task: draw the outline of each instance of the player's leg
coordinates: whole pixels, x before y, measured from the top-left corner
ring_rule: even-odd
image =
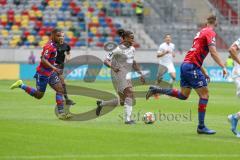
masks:
[[[171,80],[170,78],[170,83],[173,84],[176,80],[176,71],[173,63],[170,63],[168,66],[168,73],[170,74]]]
[[[208,129],[205,125],[205,117],[207,105],[208,104],[209,94],[207,86],[202,86],[204,87],[196,88],[195,90],[199,96],[198,113],[198,118],[199,122],[198,126],[197,131],[199,134],[213,134],[217,133],[213,130]]]
[[[166,66],[161,64],[159,64],[158,73],[157,74],[157,78],[156,85],[160,84],[163,78],[163,76],[167,71],[168,70]]]
[[[48,81],[48,78],[44,76],[42,76],[38,74],[37,73],[34,77],[36,78],[36,83],[37,91],[36,89],[31,87],[24,84],[22,80],[19,80],[15,82],[15,83],[11,85],[10,89],[20,88],[22,89],[28,94],[36,98],[37,99],[41,99],[44,95]]]
[[[129,87],[125,88],[123,92],[124,94],[125,99],[124,100],[124,110],[125,114],[124,116],[125,120],[125,124],[135,124],[135,122],[131,119],[133,104],[134,102],[133,89],[132,87]]]
[[[181,90],[169,88],[163,88],[155,86],[150,86],[148,91],[146,95],[146,99],[148,99],[152,96],[156,94],[162,94],[177,98],[181,100],[186,100],[189,96],[191,92],[191,88],[183,87],[181,87]]]
[[[56,91],[56,103],[59,116],[60,119],[69,118],[70,116],[70,114],[64,112],[64,97],[63,99],[64,90],[62,86],[60,78],[59,78],[57,73],[54,72],[50,77],[49,81],[49,85],[52,86],[50,87]]]
[[[99,116],[103,107],[107,106],[111,106],[114,107],[118,105],[119,105],[119,99],[117,98],[109,100],[106,101],[102,100],[97,100],[96,102],[97,106],[96,111],[96,115]]]
[[[64,91],[64,97],[66,101],[66,104],[69,105],[73,105],[76,103],[74,102],[70,99],[69,98],[67,94],[66,84],[64,78],[63,74],[62,74],[60,75],[59,76],[59,77],[61,81]]]
[[[238,134],[237,127],[238,121],[240,118],[240,112],[237,112],[237,113],[229,115],[228,114],[228,119],[231,124],[231,130],[236,136]]]
[[[240,96],[240,77],[236,77],[235,79],[234,77],[234,81],[236,86],[236,94],[239,98]]]
[[[169,73],[171,77],[170,83],[173,84],[176,80],[176,72],[171,72]]]

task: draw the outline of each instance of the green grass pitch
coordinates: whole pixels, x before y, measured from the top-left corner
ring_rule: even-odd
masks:
[[[58,120],[54,113],[55,100],[53,91],[49,87],[43,99],[37,100],[27,95],[21,89],[9,90],[10,85],[14,81],[0,81],[0,160],[68,160],[101,159],[105,160],[120,159],[130,160],[135,159],[139,160],[168,159],[207,159],[207,160],[240,158],[240,139],[237,139],[230,131],[230,126],[227,120],[227,115],[236,112],[240,110],[239,100],[235,95],[235,88],[234,84],[219,83],[212,83],[209,85],[210,95],[209,103],[207,108],[206,123],[208,127],[217,131],[216,135],[199,135],[196,133],[197,119],[197,110],[198,98],[194,90],[187,101],[181,101],[171,98],[163,96],[157,100],[153,98],[146,102],[144,98],[137,98],[137,104],[134,108],[134,114],[138,113],[142,114],[149,111],[169,115],[180,115],[190,116],[191,110],[191,116],[184,119],[176,120],[158,120],[154,125],[145,125],[142,121],[138,121],[137,124],[132,126],[124,125],[120,117],[123,112],[123,107],[118,107],[110,113],[94,120],[82,122],[78,121],[72,122]],[[83,112],[95,106],[95,99],[81,96],[70,96],[78,103],[70,110],[75,113]],[[90,87],[115,93],[111,83],[102,82],[88,83]],[[67,82],[76,85],[87,85],[81,81]],[[35,82],[31,81],[25,81],[28,85],[35,86]],[[136,88],[142,90],[146,90],[147,86]],[[177,83],[176,87],[180,86]]]

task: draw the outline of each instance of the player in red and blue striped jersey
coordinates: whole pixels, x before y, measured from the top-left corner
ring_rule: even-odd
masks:
[[[63,71],[54,66],[55,60],[56,62],[57,50],[57,45],[60,41],[61,35],[61,31],[57,29],[54,29],[51,34],[51,40],[46,44],[45,45],[41,54],[41,60],[39,65],[36,70],[37,70],[35,75],[34,78],[36,78],[36,83],[37,89],[35,89],[24,84],[22,80],[19,80],[13,84],[10,88],[12,89],[16,88],[20,88],[24,90],[28,94],[38,99],[40,99],[43,97],[46,90],[47,84],[49,84],[56,92],[56,100],[59,116],[59,118],[67,118],[68,115],[64,113],[64,107],[63,92],[63,88],[60,80],[58,74],[59,74]]]
[[[207,83],[210,79],[206,72],[203,68],[202,65],[205,58],[210,51],[212,57],[217,64],[222,67],[224,76],[228,73],[224,65],[224,64],[220,58],[215,46],[215,34],[214,29],[217,25],[217,21],[216,16],[209,16],[207,20],[207,26],[197,33],[196,37],[194,38],[192,47],[185,57],[184,61],[181,66],[180,72],[181,80],[180,84],[181,86],[181,90],[173,89],[167,89],[151,86],[148,91],[146,97],[147,99],[151,96],[158,93],[168,95],[182,100],[186,100],[189,96],[191,92],[192,88],[196,91],[199,96],[198,111],[198,115],[199,123],[197,129],[197,133],[202,134],[215,134],[215,131],[207,128],[204,123],[205,117],[206,109],[208,102],[209,97]]]

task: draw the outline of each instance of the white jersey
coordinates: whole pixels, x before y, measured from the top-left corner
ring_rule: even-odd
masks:
[[[173,63],[173,53],[175,49],[175,45],[172,43],[168,44],[165,42],[163,43],[159,46],[158,52],[168,51],[171,53],[166,54],[163,56],[159,58],[159,63],[162,64],[166,64]]]
[[[120,45],[111,52],[107,55],[107,59],[112,61],[112,65],[115,65],[115,67],[123,67],[127,64],[130,64],[131,67],[134,60],[135,53],[133,52],[135,52],[135,48],[133,46],[129,47],[129,48],[123,45]]]
[[[131,79],[128,79],[128,73],[131,72],[132,68],[132,65],[134,60],[134,56],[135,48],[131,46],[132,47],[127,47],[123,45],[119,45],[119,46],[107,55],[107,59],[111,61],[111,66],[120,70],[117,72],[112,71],[111,73],[112,75],[112,79],[115,89],[116,87],[117,92],[123,93],[125,88],[130,87],[132,87]]]

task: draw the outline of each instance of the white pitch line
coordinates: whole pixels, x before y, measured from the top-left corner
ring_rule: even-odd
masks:
[[[239,157],[240,159],[240,154],[84,154],[80,155],[48,155],[30,156],[0,156],[0,159],[3,160],[13,160],[23,159],[27,160],[32,159],[52,159],[71,158],[134,158],[139,157],[144,158],[142,157],[149,158],[191,158],[237,158]]]

